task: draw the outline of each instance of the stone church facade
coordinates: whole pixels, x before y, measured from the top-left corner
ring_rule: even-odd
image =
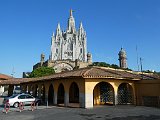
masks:
[[[62,31],[59,22],[56,31],[56,33],[52,35],[51,40],[51,54],[48,60],[46,62],[45,59],[45,55],[43,54],[41,54],[41,58],[40,62],[33,66],[33,69],[43,66],[53,67],[55,70],[55,72],[69,71],[77,68],[81,68],[86,67],[91,64],[92,64],[92,55],[89,53],[87,53],[87,41],[86,32],[83,27],[82,22],[81,22],[79,27],[78,30],[76,30],[75,21],[72,10],[70,10],[70,14],[66,31]]]

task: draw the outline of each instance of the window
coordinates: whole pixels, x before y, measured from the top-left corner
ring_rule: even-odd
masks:
[[[56,53],[58,53],[58,49],[56,49]]]
[[[34,98],[32,96],[28,95],[27,94],[26,98]]]
[[[10,97],[10,98],[14,98],[18,95],[13,95],[11,96]]]
[[[20,99],[25,99],[26,95],[21,95],[17,98]]]
[[[82,47],[80,50],[80,53],[82,53]]]

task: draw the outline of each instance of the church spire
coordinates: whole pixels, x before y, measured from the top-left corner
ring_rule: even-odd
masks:
[[[54,36],[54,31],[52,34],[53,38]]]
[[[81,27],[83,30],[83,25],[81,21],[80,25],[80,29]]]
[[[76,31],[75,25],[75,21],[73,15],[73,11],[74,10],[70,9],[70,16],[68,20],[68,25],[67,32],[70,33],[75,33]]]
[[[56,35],[61,34],[61,32],[60,23],[58,23],[56,31]]]
[[[81,36],[84,32],[83,26],[81,21],[79,28],[79,35]]]
[[[70,10],[70,17],[73,16],[72,12],[73,12],[71,8]]]

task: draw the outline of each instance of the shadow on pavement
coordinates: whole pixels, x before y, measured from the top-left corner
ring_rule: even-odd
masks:
[[[104,119],[106,120],[159,120],[160,118],[160,116],[155,115],[145,116],[141,116],[143,115],[139,116],[133,116],[121,117],[109,118]]]

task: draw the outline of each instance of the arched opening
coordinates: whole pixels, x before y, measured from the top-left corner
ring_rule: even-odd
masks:
[[[12,96],[13,95],[14,85],[9,85],[8,90],[8,96]]]
[[[38,97],[38,94],[39,90],[38,85],[35,85],[35,91],[34,96],[37,97]]]
[[[95,86],[95,87],[93,91],[93,101],[94,103],[92,104],[97,105],[101,105],[99,104],[104,105],[113,105],[114,103],[114,89],[111,84],[110,84],[106,82],[101,82],[99,83]]]
[[[58,94],[57,99],[57,103],[60,104],[64,103],[64,93],[65,93],[63,84],[61,83],[58,88]]]
[[[41,97],[43,104],[45,101],[45,86],[43,84],[41,87]]]
[[[78,85],[74,82],[73,82],[70,87],[69,92],[69,102],[72,103],[79,103],[79,90]]]
[[[132,86],[127,83],[123,83],[119,85],[118,90],[118,104],[133,104],[133,91]]]
[[[24,86],[20,86],[21,91],[24,93],[26,93],[27,89],[27,85],[22,85]],[[14,89],[13,94],[17,94],[15,90],[16,87],[14,87]]]
[[[48,103],[49,105],[53,105],[54,92],[53,86],[52,83],[49,87],[48,96]]]

